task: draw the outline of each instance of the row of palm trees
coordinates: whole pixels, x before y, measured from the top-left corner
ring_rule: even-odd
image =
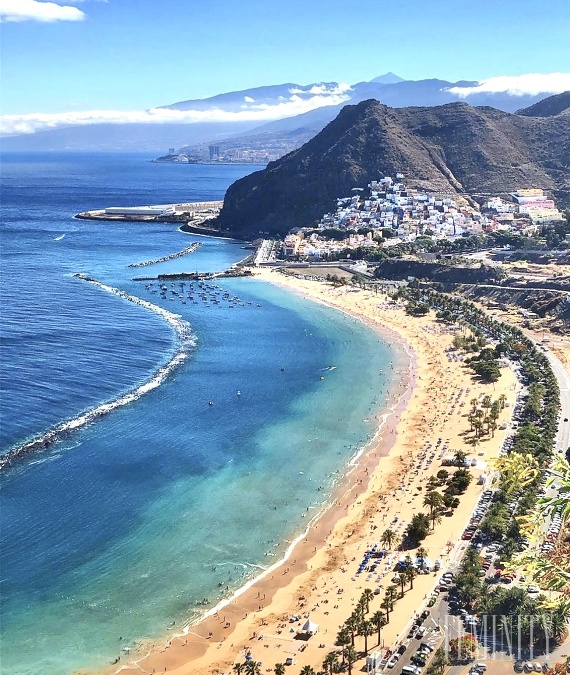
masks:
[[[545,518],[555,512],[560,513],[566,524],[570,519],[570,447],[565,458],[555,455],[555,443],[559,420],[560,396],[558,383],[547,358],[520,329],[495,319],[468,301],[431,290],[409,289],[408,293],[416,300],[420,299],[460,324],[466,325],[498,341],[497,349],[519,363],[522,378],[528,386],[528,396],[521,412],[521,421],[508,454],[497,461],[496,466],[499,472],[498,494],[508,499],[518,495],[518,507],[515,518],[507,532],[507,540],[503,542],[503,555],[509,550],[516,550],[515,542],[508,538],[525,536],[532,546],[542,539]],[[523,567],[526,573],[540,583],[542,588],[559,591],[562,595],[548,606],[556,626],[561,622],[566,626],[570,616],[570,568],[568,564],[570,546],[560,543],[552,552],[539,555],[529,548],[513,556],[514,563]],[[558,490],[556,497],[538,497],[539,484],[545,472],[550,475],[549,483],[557,481]],[[483,407],[487,408],[490,401],[486,400]],[[504,399],[499,401],[500,406],[504,406]]]
[[[471,407],[467,417],[472,432],[475,431],[475,439],[478,439],[485,434],[490,434],[493,438],[498,425],[498,421],[501,411],[505,408],[506,398],[502,393],[497,400],[493,401],[489,395],[485,395],[482,400],[479,408],[479,401],[475,398],[470,401]]]

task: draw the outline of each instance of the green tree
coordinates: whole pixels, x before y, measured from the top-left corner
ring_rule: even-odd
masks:
[[[286,666],[282,663],[276,663],[274,667],[274,671],[275,675],[285,675],[286,671]],[[331,675],[332,675],[332,671],[331,670]]]
[[[418,542],[423,540],[428,535],[430,527],[430,521],[428,516],[423,513],[418,513],[413,516],[408,527],[407,533],[410,539]]]
[[[358,632],[360,621],[359,617],[353,614],[346,620],[345,625],[350,635],[351,642],[351,646],[355,647],[354,646],[355,642],[355,637]]]
[[[448,658],[444,647],[439,647],[436,651],[434,655],[433,659],[427,671],[426,670],[426,675],[442,675],[447,667],[450,663]]]
[[[439,492],[435,491],[430,491],[425,494],[423,502],[423,505],[428,507],[430,514],[430,519],[432,517],[434,512],[440,509],[443,505],[443,497]]]
[[[416,568],[413,564],[410,564],[406,569],[405,573],[406,577],[410,584],[410,589],[413,589],[413,582],[415,578],[418,574],[418,572]]]
[[[457,450],[454,455],[453,460],[453,464],[458,467],[465,467],[467,459],[467,457],[466,453],[460,450]]]
[[[371,621],[374,627],[376,628],[378,637],[377,638],[377,644],[380,645],[381,641],[381,629],[387,622],[383,612],[378,609],[371,617]]]
[[[365,656],[369,655],[368,654],[368,637],[374,634],[375,628],[371,621],[363,621],[360,625],[359,634],[364,637],[365,647],[364,652],[365,650]]]
[[[358,655],[354,647],[351,645],[343,648],[343,657],[347,665],[348,669],[348,674],[351,675],[352,673],[352,667],[358,657]]]
[[[301,675],[316,675],[316,674],[314,670],[311,666],[307,665],[301,669],[300,674]]]
[[[338,663],[339,658],[337,653],[333,651],[328,653],[324,660],[322,665],[325,672],[329,675],[333,675],[335,669]]]
[[[420,569],[423,569],[425,560],[428,556],[428,552],[423,546],[419,546],[416,552],[416,557],[417,557]]]
[[[445,469],[442,469],[437,472],[436,476],[440,484],[441,485],[445,484],[449,476],[449,472]]]
[[[369,605],[370,601],[374,598],[374,594],[372,590],[370,588],[366,588],[363,592],[361,598],[364,604],[366,609],[366,613],[369,613]]]
[[[262,671],[258,663],[252,659],[246,662],[243,673],[246,675],[261,675]]]
[[[407,578],[406,573],[401,571],[398,575],[398,577],[400,585],[400,597],[404,597],[404,588]]]
[[[343,625],[337,633],[336,644],[343,647],[351,644],[351,636],[350,632],[346,626],[347,625]]]
[[[386,529],[383,533],[380,540],[381,544],[388,549],[392,549],[393,545],[397,539],[397,535],[394,531],[390,529]]]

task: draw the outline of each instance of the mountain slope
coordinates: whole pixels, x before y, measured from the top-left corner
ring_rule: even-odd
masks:
[[[557,115],[562,112],[570,110],[570,91],[567,91],[560,94],[550,96],[529,107],[518,110],[516,114],[520,115],[536,117],[549,117]]]
[[[502,192],[530,185],[547,188],[570,189],[570,118],[564,115],[545,119],[518,116],[491,108],[475,108],[465,103],[453,103],[441,106],[395,109],[370,100],[354,105],[345,106],[337,117],[303,147],[268,165],[266,169],[239,180],[228,189],[218,221],[220,226],[240,234],[256,234],[260,231],[284,234],[290,227],[309,225],[334,208],[336,198],[348,195],[353,187],[363,187],[371,180],[401,172],[405,174],[407,183],[413,186],[435,190],[477,193]]]

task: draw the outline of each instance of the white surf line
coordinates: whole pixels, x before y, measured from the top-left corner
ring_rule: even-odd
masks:
[[[167,322],[175,332],[178,344],[175,352],[168,362],[160,366],[146,381],[124,394],[88,410],[73,418],[60,423],[33,439],[13,448],[7,453],[0,457],[0,472],[7,469],[19,460],[28,455],[47,448],[54,443],[68,436],[73,432],[118,408],[138,400],[143,395],[160,386],[170,374],[182,364],[187,357],[189,349],[195,345],[195,340],[189,324],[179,316],[154,304],[98,281],[83,274],[75,274],[74,276],[118,297],[144,308],[157,314]]]

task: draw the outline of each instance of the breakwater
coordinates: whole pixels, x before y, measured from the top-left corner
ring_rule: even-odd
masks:
[[[198,249],[202,245],[201,242],[193,242],[190,246],[176,253],[165,256],[160,258],[147,261],[129,264],[128,267],[132,268],[136,268],[148,266],[156,264],[183,257],[192,253]]]
[[[54,443],[67,437],[77,430],[93,422],[116,409],[135,401],[145,394],[161,385],[168,376],[185,361],[190,349],[195,345],[195,339],[189,324],[179,316],[156,305],[101,282],[84,274],[79,273],[74,276],[122,299],[140,306],[159,315],[169,324],[176,334],[177,342],[176,350],[168,362],[162,365],[147,379],[141,384],[111,400],[96,406],[71,419],[65,420],[32,439],[15,447],[0,457],[0,473],[26,457],[33,453],[46,449]]]

